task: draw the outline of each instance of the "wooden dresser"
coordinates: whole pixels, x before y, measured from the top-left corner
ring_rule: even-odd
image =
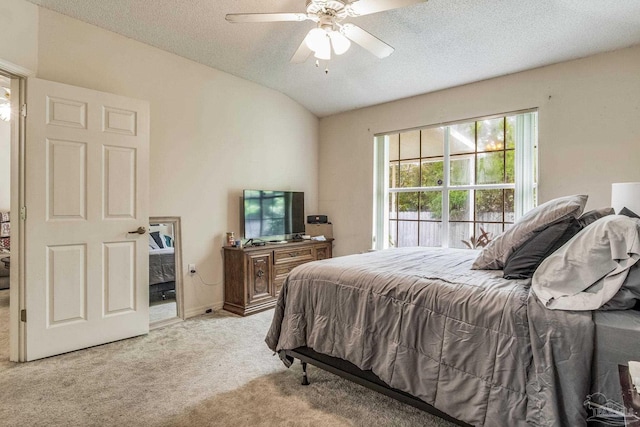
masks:
[[[332,257],[332,246],[333,238],[326,241],[308,241],[292,242],[284,244],[268,244],[264,246],[252,246],[240,248],[224,246],[224,302],[223,309],[244,316],[265,310],[275,306],[277,297],[288,274],[296,266],[313,261]]]

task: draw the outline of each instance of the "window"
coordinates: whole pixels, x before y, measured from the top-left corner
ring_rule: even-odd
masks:
[[[418,246],[467,247],[465,243],[486,230],[492,238],[501,233],[536,204],[537,170],[537,111],[489,117],[476,120],[379,135],[375,139],[375,187],[373,248],[380,249],[390,247]]]

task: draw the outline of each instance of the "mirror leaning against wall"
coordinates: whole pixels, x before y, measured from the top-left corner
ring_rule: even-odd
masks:
[[[180,217],[150,217],[149,237],[149,320],[151,328],[163,326],[183,319],[182,290]]]

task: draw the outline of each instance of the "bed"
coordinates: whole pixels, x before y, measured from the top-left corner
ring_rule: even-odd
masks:
[[[640,313],[630,310],[603,312],[550,309],[551,299],[540,298],[532,290],[532,278],[505,279],[502,269],[483,270],[471,269],[485,252],[452,249],[400,248],[329,259],[299,266],[289,274],[280,293],[266,343],[289,367],[295,358],[320,366],[463,425],[512,426],[585,425],[590,414],[584,404],[590,394],[600,392],[615,400],[620,396],[620,384],[610,368],[640,355],[640,344],[628,338],[640,334]],[[582,209],[544,219],[549,223],[578,218],[587,199],[580,202]],[[546,258],[535,271],[548,269]],[[536,227],[529,227],[526,238],[527,242]],[[499,255],[505,259],[513,253],[512,249]],[[562,251],[556,248],[549,259]],[[640,254],[633,254],[634,263]]]
[[[167,247],[163,248],[149,248],[149,294],[150,302],[158,302],[173,298],[175,294],[175,256],[173,247]]]
[[[173,243],[173,239],[168,234],[164,234],[160,229],[149,233],[149,284],[152,291],[164,292],[167,290],[175,289],[175,256]],[[151,224],[152,229],[159,228],[161,224]]]
[[[163,283],[175,281],[175,264],[174,247],[167,247],[169,248],[151,249],[149,251],[149,286]]]

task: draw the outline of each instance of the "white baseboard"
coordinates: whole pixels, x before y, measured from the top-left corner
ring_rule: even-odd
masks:
[[[185,309],[184,318],[186,319],[192,317],[198,316],[206,313],[206,310],[211,309],[215,311],[221,310],[223,306],[223,302],[220,302],[209,305],[197,307],[193,307],[189,309]]]

